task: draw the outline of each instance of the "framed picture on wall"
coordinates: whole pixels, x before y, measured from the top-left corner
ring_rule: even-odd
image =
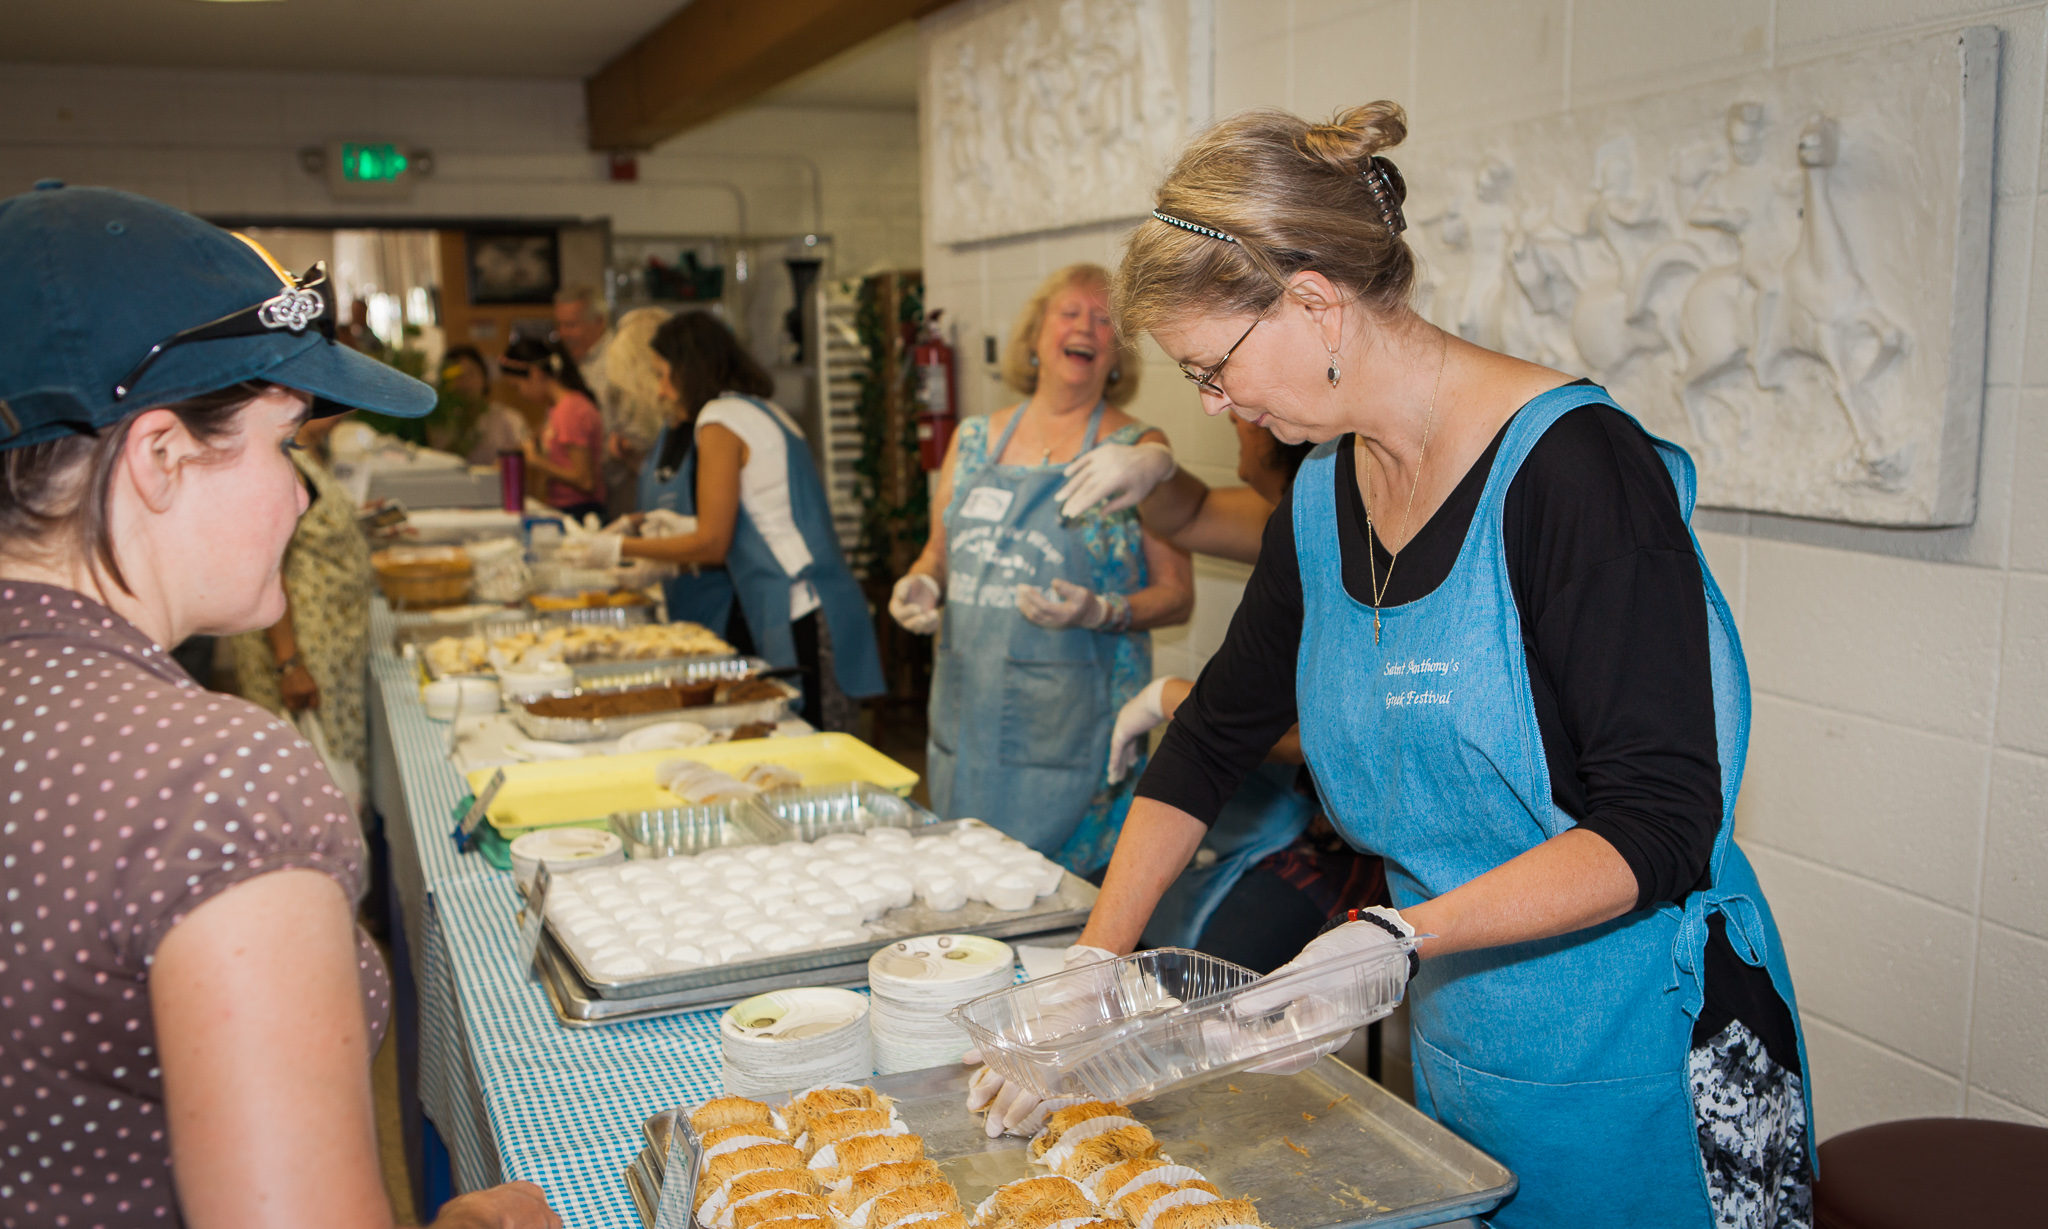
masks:
[[[471,303],[478,304],[550,303],[559,288],[559,252],[556,232],[550,228],[533,230],[471,231],[466,236],[468,278]]]

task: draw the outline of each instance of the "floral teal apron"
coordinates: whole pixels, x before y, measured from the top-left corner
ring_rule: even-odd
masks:
[[[1721,915],[1738,956],[1765,967],[1789,1008],[1794,1000],[1783,949],[1751,868],[1731,837],[1751,712],[1746,670],[1731,614],[1702,559],[1724,808],[1706,888],[1673,905],[1639,911],[1564,937],[1425,959],[1415,980],[1411,1002],[1417,1105],[1514,1170],[1520,1190],[1489,1219],[1502,1229],[1710,1229],[1713,1217],[1697,1143],[1687,1066],[1692,1024],[1702,1007],[1701,968],[1710,915]],[[1509,425],[1455,567],[1439,588],[1418,601],[1383,611],[1380,644],[1373,636],[1374,612],[1343,589],[1334,492],[1336,443],[1315,450],[1294,485],[1294,524],[1305,606],[1297,673],[1303,745],[1331,818],[1355,846],[1384,856],[1395,906],[1405,908],[1449,891],[1575,825],[1555,804],[1531,694],[1523,638],[1501,540],[1505,492],[1534,444],[1561,415],[1584,404],[1613,404],[1600,389],[1569,385],[1533,399]],[[1694,470],[1683,450],[1655,440],[1689,520],[1695,497]]]
[[[928,775],[934,809],[944,818],[978,817],[1048,856],[1055,856],[1083,818],[1104,778],[1113,715],[1110,686],[1116,637],[1083,628],[1053,629],[1032,624],[1015,609],[1016,587],[1027,582],[1045,589],[1058,577],[1092,589],[1091,561],[1077,534],[1063,524],[1054,492],[1064,483],[1063,468],[996,465],[1022,417],[1021,408],[988,453],[991,463],[957,486],[944,513],[947,542],[947,594],[932,686]],[[1099,402],[1090,416],[1081,451],[1094,447],[1106,407]]]

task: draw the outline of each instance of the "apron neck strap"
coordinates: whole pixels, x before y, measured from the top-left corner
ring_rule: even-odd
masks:
[[[989,463],[998,463],[1012,437],[1016,431],[1029,405],[1028,401],[1019,405],[989,454]],[[1080,453],[1085,453],[1093,449],[1097,443],[1101,424],[1106,411],[1106,401],[1098,400],[1091,412]]]

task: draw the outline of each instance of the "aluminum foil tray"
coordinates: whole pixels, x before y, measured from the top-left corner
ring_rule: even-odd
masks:
[[[783,692],[779,698],[732,704],[701,706],[602,718],[543,717],[532,713],[523,703],[511,706],[512,722],[529,738],[563,742],[583,742],[615,739],[636,729],[672,721],[689,721],[713,729],[728,729],[755,722],[778,724],[789,716],[792,704],[801,698],[801,690],[782,680],[768,680]],[[671,681],[693,682],[709,678],[740,678],[768,667],[763,659],[731,657],[687,660],[652,669],[578,674],[578,692],[619,691]]]
[[[916,830],[941,822],[935,813],[895,794],[865,782],[829,786],[785,788],[764,793],[755,802],[767,820],[774,824],[780,839],[807,841],[835,833],[860,832],[883,826]]]
[[[1240,1076],[1236,1082],[1210,1081],[1142,1103],[1134,1111],[1176,1160],[1202,1171],[1224,1196],[1255,1198],[1262,1221],[1276,1229],[1417,1229],[1488,1212],[1515,1192],[1518,1180],[1504,1166],[1332,1056],[1292,1076]],[[972,1207],[1004,1182],[1046,1172],[1031,1165],[1023,1138],[987,1139],[979,1116],[964,1109],[969,1067],[950,1065],[870,1079],[867,1084],[893,1098],[896,1110],[958,1190],[965,1206]],[[644,1224],[652,1225],[677,1110],[644,1121],[645,1147],[628,1169]],[[684,1153],[694,1161],[693,1141],[684,1127]]]
[[[677,807],[614,813],[608,820],[610,829],[621,838],[629,858],[637,860],[668,858],[721,847],[767,843],[779,837],[752,802]]]

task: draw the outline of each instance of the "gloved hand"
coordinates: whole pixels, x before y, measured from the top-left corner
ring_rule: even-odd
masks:
[[[984,1125],[988,1138],[995,1138],[1007,1133],[1028,1135],[1036,1132],[1051,1105],[1023,1085],[1013,1085],[985,1065],[970,1080],[967,1108],[971,1113],[986,1110]],[[1067,949],[1063,963],[1063,972],[1114,959],[1114,954],[1104,949],[1076,943]],[[1045,1036],[1056,1035],[1067,1027],[1059,1012],[1059,1004],[1055,1000],[1042,1018]],[[976,1066],[982,1062],[980,1050],[971,1049],[963,1055],[963,1063]]]
[[[1400,954],[1398,975],[1404,980],[1413,974],[1417,959],[1410,945],[1417,932],[1394,910],[1380,905],[1357,911],[1359,919],[1338,925],[1312,940],[1299,955],[1240,994],[1232,1007],[1251,1036],[1245,1040],[1263,1047],[1328,1029],[1339,1002],[1358,977],[1359,962],[1375,953]],[[1291,1074],[1305,1070],[1325,1055],[1335,1052],[1351,1034],[1346,1030],[1304,1053],[1249,1068],[1260,1073]],[[1283,1013],[1278,1022],[1259,1022],[1260,1017]]]
[[[574,567],[597,569],[608,569],[616,566],[620,560],[623,537],[614,533],[577,533],[565,538],[556,552],[557,562]]]
[[[1141,740],[1166,720],[1163,708],[1163,690],[1169,678],[1163,676],[1154,680],[1120,709],[1114,724],[1109,755],[1107,780],[1112,783],[1121,780],[1130,770],[1135,761]]]
[[[1082,628],[1093,630],[1102,626],[1109,616],[1110,606],[1098,595],[1080,585],[1057,577],[1051,583],[1049,594],[1032,585],[1020,584],[1017,589],[1017,607],[1022,616],[1038,626],[1055,629]]]
[[[636,512],[623,515],[603,526],[602,533],[624,536],[637,536],[642,518],[642,514]]]
[[[641,523],[641,534],[645,537],[664,537],[681,536],[696,533],[699,520],[694,516],[685,515],[666,509],[653,509],[643,515]]]
[[[894,584],[889,605],[889,614],[906,630],[918,635],[931,635],[938,630],[942,616],[940,609],[941,592],[936,578],[926,572],[908,572]]]
[[[1149,442],[1133,445],[1107,443],[1096,446],[1071,462],[1064,471],[1066,481],[1055,493],[1064,517],[1075,518],[1100,502],[1104,513],[1112,513],[1134,507],[1176,471],[1177,465],[1171,450],[1161,443]]]

